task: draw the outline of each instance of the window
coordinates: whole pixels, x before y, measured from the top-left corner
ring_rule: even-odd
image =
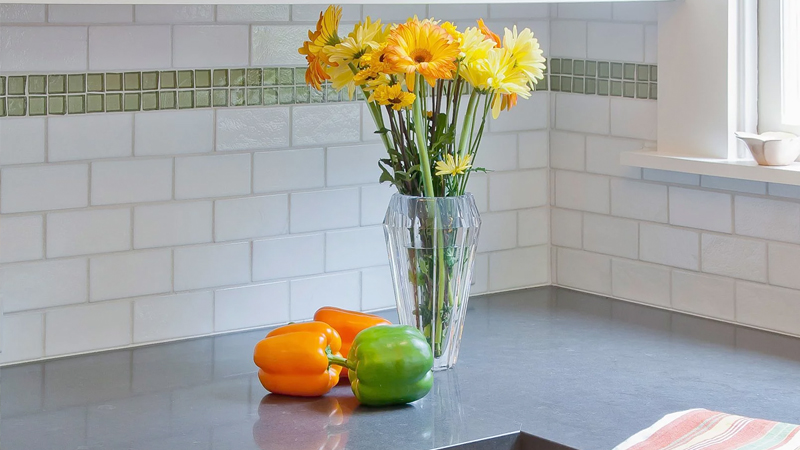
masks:
[[[759,98],[758,102],[759,122],[759,132],[772,131],[784,131],[800,134],[800,0],[760,0],[759,5]]]

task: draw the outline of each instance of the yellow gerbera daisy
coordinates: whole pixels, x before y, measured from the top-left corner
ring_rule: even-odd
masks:
[[[369,103],[374,101],[381,105],[391,105],[393,109],[398,111],[404,107],[408,107],[413,103],[416,98],[416,95],[412,93],[403,91],[401,84],[396,84],[391,86],[385,85],[377,86],[368,99]]]
[[[461,42],[462,37],[462,33],[458,31],[456,26],[450,22],[445,22],[440,25],[448,34],[454,41]]]
[[[503,47],[508,49],[511,53],[516,67],[522,70],[534,84],[544,77],[545,59],[542,55],[542,51],[537,40],[531,30],[527,28],[518,33],[516,25],[511,29],[506,28],[503,40]]]
[[[505,100],[505,105],[508,109],[516,102],[516,98],[512,98],[513,93],[526,99],[530,97],[529,79],[526,73],[515,65],[515,60],[511,51],[505,48],[492,48],[486,58],[467,65],[462,73],[465,79],[477,89],[484,91],[490,91],[496,94],[492,104],[492,113],[494,118],[498,117]]]
[[[436,175],[439,176],[449,175],[451,176],[463,174],[471,167],[471,156],[468,155],[462,158],[457,155],[455,156],[446,153],[444,161],[438,161],[435,166],[436,170]]]
[[[374,89],[376,86],[388,84],[391,82],[390,77],[384,71],[384,63],[379,63],[375,65],[371,65],[355,74],[353,81],[356,85],[361,86],[366,90]]]
[[[392,31],[387,40],[386,60],[394,72],[405,73],[407,88],[413,92],[416,72],[422,75],[432,87],[438,79],[451,79],[456,68],[455,62],[460,52],[459,44],[451,39],[450,35],[440,26],[430,21],[412,20],[404,24],[399,25]]]
[[[495,47],[495,43],[484,35],[478,28],[470,27],[465,30],[462,36],[461,45],[461,52],[462,64],[468,64],[474,61],[486,58],[489,50]]]
[[[333,87],[338,90],[347,87],[351,100],[357,86],[353,79],[355,74],[353,68],[357,70],[361,68],[360,59],[366,54],[379,48],[381,43],[386,40],[387,33],[380,21],[372,22],[368,16],[363,23],[359,22],[351,33],[341,42],[333,46],[325,47],[323,51],[331,63],[331,67],[328,71],[331,76]]]

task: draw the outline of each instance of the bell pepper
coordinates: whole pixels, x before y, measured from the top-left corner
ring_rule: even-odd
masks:
[[[324,322],[330,325],[338,332],[341,337],[342,342],[341,351],[342,355],[348,355],[349,351],[356,336],[363,330],[370,327],[378,325],[388,325],[392,323],[388,320],[376,315],[346,310],[334,307],[325,307],[318,309],[314,316],[314,320]],[[347,377],[347,370],[343,370],[340,376]]]
[[[327,324],[320,322],[309,322],[289,325],[273,330],[255,346],[254,361],[259,368],[258,377],[264,387],[271,392],[278,394],[301,396],[322,396],[338,383],[341,369],[329,362],[329,357],[340,358],[341,339],[336,331]]]
[[[385,325],[365,329],[356,336],[346,359],[329,355],[329,360],[334,364],[343,365],[349,369],[351,388],[359,402],[365,405],[376,406],[402,404],[415,401],[427,395],[433,384],[433,357],[431,348],[423,334],[415,328],[407,325]]]

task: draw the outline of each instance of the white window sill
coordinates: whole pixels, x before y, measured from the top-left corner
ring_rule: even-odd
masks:
[[[282,4],[288,3],[282,0],[172,0],[166,3],[177,4]],[[509,3],[549,3],[553,0],[488,0],[435,0],[436,4],[483,4],[492,3],[496,4]],[[418,4],[426,2],[419,0],[372,0],[368,1],[362,0],[338,0],[335,4]],[[85,0],[80,2],[86,4],[163,4],[165,0],[138,0],[134,2],[127,0]],[[70,4],[77,2],[74,0],[13,0],[14,3],[37,4]],[[607,0],[558,0],[559,3],[585,3],[603,2]],[[291,4],[312,4],[316,5],[324,3],[319,0],[294,0]],[[661,2],[674,0],[614,0],[625,2]]]
[[[640,150],[642,151],[623,152],[620,157],[621,165],[713,176],[800,186],[800,163],[796,162],[787,166],[761,166],[752,160],[736,160],[694,157],[685,155],[669,154],[654,151]]]

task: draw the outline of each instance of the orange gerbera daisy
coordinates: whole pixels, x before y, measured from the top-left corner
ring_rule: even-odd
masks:
[[[338,44],[341,40],[337,34],[339,22],[341,18],[342,10],[340,6],[336,6],[330,5],[324,13],[322,11],[316,26],[316,30],[308,32],[309,40],[304,42],[302,47],[297,51],[301,54],[305,56],[308,63],[308,68],[305,75],[306,83],[313,86],[319,90],[321,87],[321,82],[331,78],[324,70],[324,65],[330,65],[330,62],[322,50],[326,46],[332,46]]]
[[[387,40],[386,61],[393,71],[406,74],[406,87],[413,92],[416,72],[422,75],[432,87],[438,79],[451,79],[456,69],[456,60],[460,52],[459,44],[440,26],[430,21],[420,21],[415,18],[406,23],[399,25],[392,31]]]
[[[484,22],[483,19],[479,19],[477,23],[478,23],[480,31],[486,36],[487,40],[494,41],[497,47],[501,47],[502,46],[500,37],[489,29]]]

